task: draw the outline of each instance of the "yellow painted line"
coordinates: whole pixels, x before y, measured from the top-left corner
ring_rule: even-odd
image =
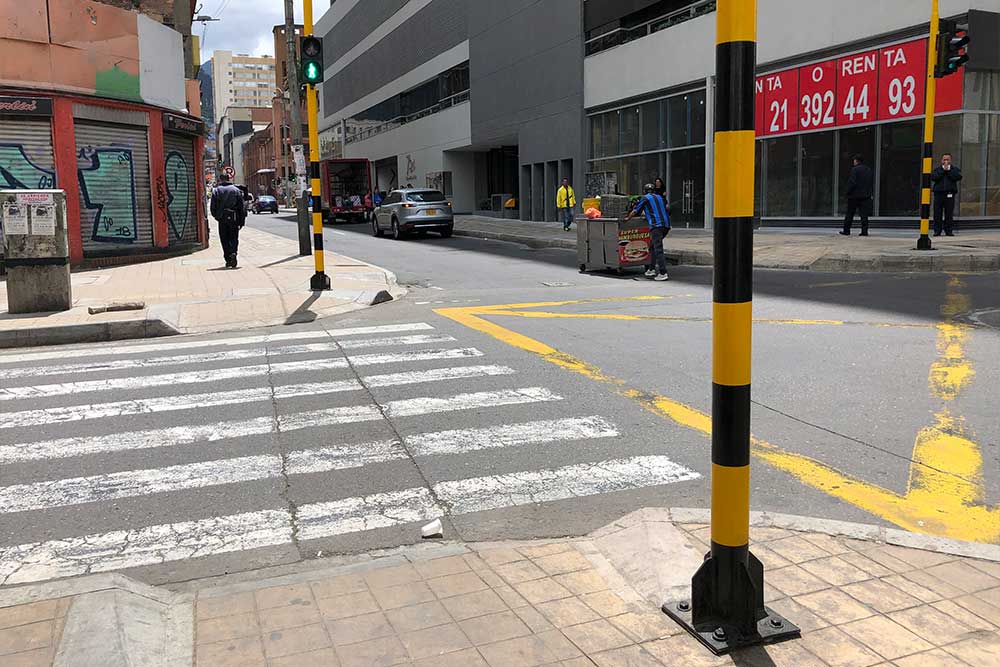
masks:
[[[755,457],[792,476],[802,483],[857,507],[907,530],[957,539],[1000,544],[1000,508],[972,504],[981,493],[970,495],[969,489],[981,489],[976,476],[968,479],[950,465],[935,470],[928,467],[941,455],[946,461],[958,450],[969,449],[965,443],[949,440],[950,452],[925,430],[918,439],[907,494],[899,494],[859,479],[806,456],[786,451],[764,440],[752,437],[751,452]],[[711,417],[700,410],[666,397],[627,387],[625,381],[606,374],[599,368],[538,341],[484,319],[488,315],[512,315],[511,308],[547,307],[542,304],[517,304],[505,306],[470,307],[437,309],[436,313],[519,349],[537,354],[550,363],[610,386],[620,395],[633,400],[646,410],[707,436],[711,436]],[[966,455],[962,466],[968,470],[977,471],[976,461]]]
[[[870,282],[869,280],[857,280],[851,281],[832,282],[813,284],[808,285],[809,288],[821,288],[836,287],[849,286],[863,284]]]
[[[476,310],[482,314],[510,316],[531,319],[580,319],[630,321],[666,321],[702,323],[711,322],[711,317],[655,315],[636,315],[613,313],[567,313],[521,310],[508,310],[499,306],[488,306]],[[754,318],[752,322],[762,324],[812,326],[869,326],[883,328],[937,328],[934,324],[868,322],[856,321],[760,318]]]

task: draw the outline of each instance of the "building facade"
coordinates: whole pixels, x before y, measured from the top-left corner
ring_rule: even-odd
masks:
[[[243,54],[234,54],[230,51],[217,50],[213,52],[212,63],[213,103],[217,123],[228,107],[270,107],[272,98],[275,93],[275,59],[271,56],[251,56]]]
[[[666,182],[676,226],[710,226],[713,191],[712,113],[715,88],[715,0],[553,0],[546,2],[447,0],[338,0],[317,24],[317,33],[326,36],[326,82],[322,90],[321,137],[340,132],[345,156],[373,159],[381,189],[403,184],[446,183],[458,211],[484,210],[494,194],[516,194],[522,219],[554,220],[554,191],[561,177],[570,176],[579,193],[637,193],[658,175]],[[833,225],[842,214],[850,156],[860,152],[876,171],[875,224],[890,226],[911,225],[918,212],[929,6],[909,0],[822,2],[758,0],[757,213],[764,225]],[[938,81],[935,152],[950,151],[965,173],[958,210],[964,224],[1000,224],[1000,46],[1000,0],[941,0],[941,16],[956,20],[971,35],[970,61],[960,73]]]
[[[0,10],[5,20],[0,23],[0,189],[58,188],[66,192],[71,263],[117,261],[170,252],[183,252],[204,246],[207,240],[201,160],[204,126],[200,119],[187,113],[184,42],[179,33],[144,14],[89,0],[2,0]]]

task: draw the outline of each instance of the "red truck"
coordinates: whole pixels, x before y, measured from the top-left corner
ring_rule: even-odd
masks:
[[[321,161],[321,172],[322,194],[323,207],[329,219],[334,223],[339,217],[349,222],[363,222],[365,217],[365,194],[372,192],[372,166],[370,160],[363,158],[341,158]]]

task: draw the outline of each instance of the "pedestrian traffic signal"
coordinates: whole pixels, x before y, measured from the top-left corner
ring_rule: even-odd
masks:
[[[937,45],[938,60],[935,70],[935,78],[941,78],[956,73],[969,59],[967,49],[970,39],[967,32],[959,30],[956,22],[943,19],[940,23],[940,27]]]
[[[301,68],[303,81],[308,84],[314,85],[322,82],[324,73],[323,62],[323,53],[322,39],[318,37],[310,35],[303,38],[301,47],[302,59]]]

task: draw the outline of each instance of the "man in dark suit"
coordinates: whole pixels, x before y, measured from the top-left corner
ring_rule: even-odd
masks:
[[[958,166],[952,164],[953,159],[951,153],[945,153],[942,157],[941,164],[933,170],[931,176],[933,195],[933,210],[934,236],[940,236],[943,230],[947,236],[954,236],[953,219],[954,211],[958,190],[958,184],[963,178],[961,171]]]
[[[853,164],[847,184],[847,211],[844,223],[844,227],[840,234],[847,236],[851,235],[851,230],[855,214],[860,212],[861,224],[861,236],[869,236],[869,217],[871,213],[874,181],[874,174],[872,169],[865,164],[862,155],[857,154],[853,156]]]

